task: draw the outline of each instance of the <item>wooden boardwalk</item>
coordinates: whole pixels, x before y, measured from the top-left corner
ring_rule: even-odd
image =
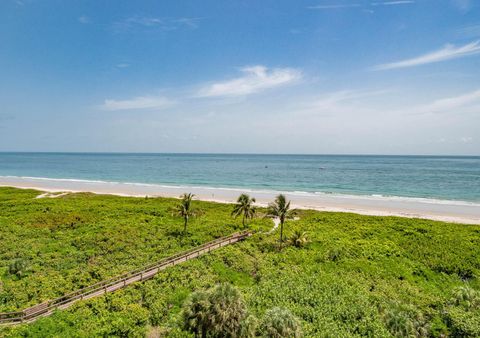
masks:
[[[113,278],[99,282],[52,300],[41,303],[18,312],[0,313],[0,325],[27,323],[32,322],[41,317],[51,315],[56,309],[64,309],[70,306],[77,301],[93,298],[122,288],[133,283],[149,279],[159,272],[167,268],[181,263],[227,245],[235,243],[242,240],[251,235],[250,231],[244,231],[220,238],[187,251],[182,252],[145,267],[131,271]]]

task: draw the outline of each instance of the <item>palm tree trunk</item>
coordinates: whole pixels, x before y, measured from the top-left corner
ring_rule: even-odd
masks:
[[[243,228],[244,230],[245,228],[245,214],[243,214],[242,222]]]
[[[284,222],[285,221],[281,220],[280,225],[280,242],[283,243],[283,228]]]
[[[184,233],[186,233],[188,220],[188,216],[184,217]]]

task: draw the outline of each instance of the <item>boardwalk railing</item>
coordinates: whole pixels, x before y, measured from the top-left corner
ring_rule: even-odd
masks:
[[[51,315],[55,309],[65,309],[77,301],[92,298],[124,287],[135,282],[146,280],[151,278],[160,271],[172,266],[176,265],[204,254],[216,249],[242,240],[251,235],[250,231],[244,231],[220,238],[197,247],[177,254],[164,259],[158,262],[88,286],[55,299],[41,303],[18,312],[0,313],[0,324],[14,324],[32,322],[40,317]]]

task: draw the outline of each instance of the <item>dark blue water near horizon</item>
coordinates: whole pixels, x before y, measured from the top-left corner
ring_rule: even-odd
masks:
[[[0,153],[0,176],[35,177],[156,184],[233,188],[243,188],[264,190],[329,193],[355,195],[376,195],[480,202],[480,156],[404,156],[382,155],[276,155],[246,154],[182,154],[112,153],[9,153]]]

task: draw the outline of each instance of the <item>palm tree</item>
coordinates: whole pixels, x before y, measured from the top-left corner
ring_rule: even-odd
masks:
[[[386,325],[390,332],[394,337],[407,337],[411,336],[415,337],[416,335],[414,333],[415,329],[414,324],[408,313],[397,308],[393,308],[386,312],[384,316],[384,320]]]
[[[256,328],[256,318],[248,314],[247,306],[239,290],[230,284],[221,284],[209,290],[195,292],[185,301],[182,312],[183,324],[184,329],[195,334],[195,337],[225,338],[246,337],[252,336]]]
[[[273,338],[293,337],[297,338],[303,336],[300,322],[288,309],[275,307],[266,311],[261,327],[262,337]]]
[[[296,230],[289,240],[291,244],[298,248],[299,248],[303,247],[307,242],[308,244],[308,237],[306,232],[300,230]]]
[[[209,315],[210,326],[209,327],[209,332],[212,337],[219,338],[231,338],[238,337],[238,333],[241,332],[245,320],[248,316],[247,306],[239,290],[231,284],[225,283],[215,286],[210,292],[209,299],[211,305]]]
[[[9,266],[9,273],[18,277],[18,278],[22,278],[26,273],[28,270],[28,265],[27,261],[21,258],[16,258]]]
[[[277,218],[280,220],[280,242],[283,242],[283,228],[285,220],[293,218],[296,212],[294,209],[290,209],[290,201],[287,201],[285,195],[281,194],[276,197],[274,202],[269,204],[266,217]]]
[[[461,286],[454,289],[454,296],[452,300],[453,304],[459,306],[457,305],[462,305],[467,308],[472,308],[477,306],[478,304],[480,307],[480,293],[476,291],[472,288],[468,286]]]
[[[233,210],[231,214],[236,218],[237,217],[242,214],[242,224],[244,229],[246,225],[246,220],[251,219],[255,216],[256,210],[256,208],[252,204],[256,202],[255,198],[250,198],[250,196],[246,194],[241,194],[238,198]]]
[[[184,233],[186,233],[187,229],[187,225],[190,217],[192,217],[196,216],[197,212],[197,211],[192,208],[192,200],[195,195],[190,193],[184,193],[184,194],[180,196],[181,200],[180,204],[177,205],[174,211],[174,212],[178,217],[182,217],[184,220]]]
[[[183,319],[183,325],[185,329],[195,334],[195,337],[201,336],[202,337],[206,337],[208,330],[208,319],[210,308],[210,303],[208,298],[209,294],[205,291],[198,291],[191,294],[184,303],[182,315]]]

